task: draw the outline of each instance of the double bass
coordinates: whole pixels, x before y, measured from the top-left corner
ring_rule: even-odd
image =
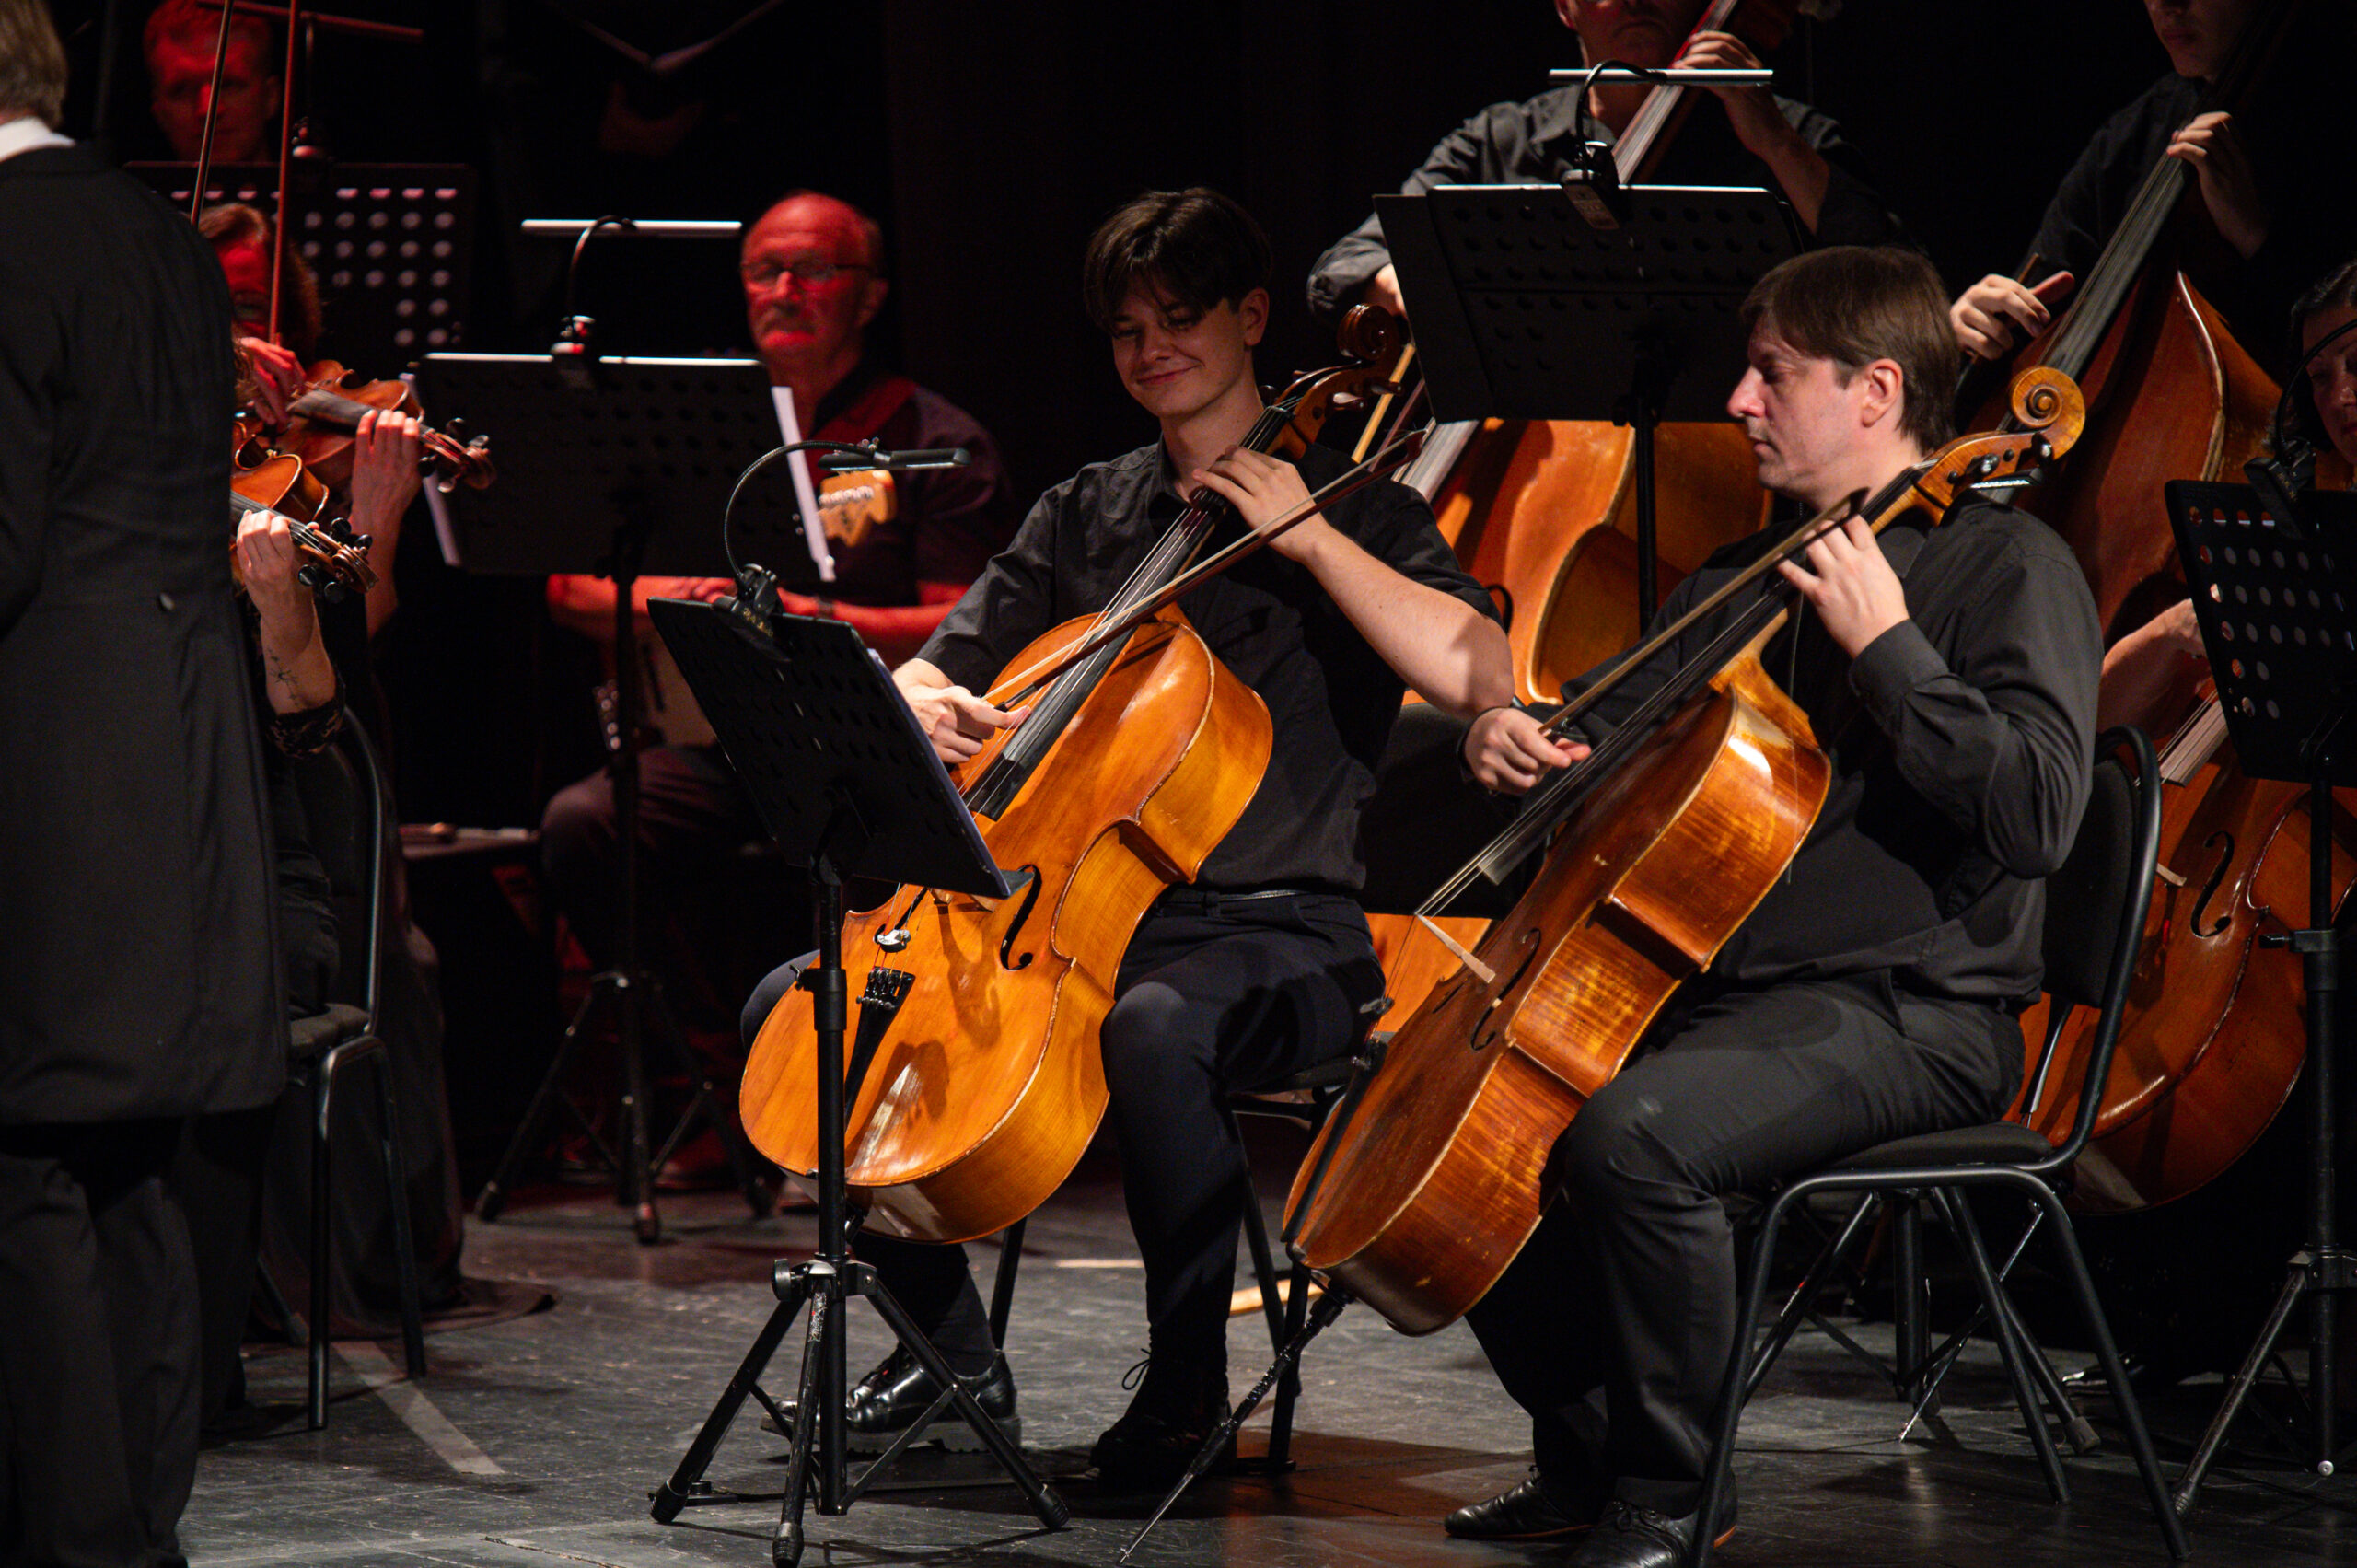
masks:
[[[844,1169],[871,1228],[914,1240],[961,1241],[1005,1228],[1044,1202],[1079,1160],[1108,1103],[1097,1039],[1125,949],[1144,912],[1171,885],[1189,880],[1246,810],[1271,755],[1272,726],[1261,700],[1213,657],[1175,602],[1164,603],[1132,631],[1099,637],[1166,595],[1228,512],[1224,501],[1203,491],[1155,545],[1105,610],[1051,629],[1020,654],[988,698],[996,706],[1028,702],[1030,713],[953,773],[1015,895],[1004,901],[911,888],[845,922],[845,954],[879,954],[912,980],[849,1100]],[[808,1176],[819,1165],[812,998],[797,989],[779,1002],[754,1039],[739,1101],[751,1143],[788,1171]],[[1387,314],[1362,308],[1344,321],[1343,350],[1358,362],[1301,377],[1262,412],[1244,444],[1256,450],[1297,453],[1314,438],[1335,401],[1376,379],[1392,352]],[[1062,670],[1039,685],[1040,666]]]
[[[1506,614],[1517,698],[1550,701],[1563,681],[1634,641],[1638,632],[1634,431],[1608,422],[1493,420],[1441,424],[1400,481],[1425,494],[1465,569],[1501,598]],[[1656,430],[1656,562],[1664,592],[1716,550],[1766,524],[1769,503],[1757,487],[1751,449],[1735,424],[1670,423]],[[1610,152],[1622,184],[1650,180],[1694,108],[1693,88],[1655,86]],[[1800,9],[1797,0],[1710,0],[1693,31],[1734,31],[1762,51],[1779,45]]]
[[[2080,1212],[2117,1212],[2157,1205],[2186,1195],[2222,1173],[2249,1148],[2288,1099],[2305,1056],[2303,997],[2297,956],[2261,948],[2259,940],[2306,925],[2311,826],[2305,785],[2247,777],[2235,763],[2218,697],[2205,698],[2161,750],[2163,874],[2154,892],[2113,1059],[2089,1143],[2079,1159],[2071,1202]],[[2060,1143],[2075,1121],[2094,1023],[2088,1018],[2064,1033],[2043,1076],[2049,1087],[2021,1118]],[[2357,884],[2357,818],[2343,806],[2333,812],[2333,890],[2341,910]],[[2024,1016],[2025,1042],[2035,1051],[2045,1034],[2045,1003]]]
[[[1580,1107],[1617,1073],[1672,991],[1703,968],[1783,873],[1821,809],[1832,775],[1805,714],[1759,665],[1759,652],[1785,621],[1793,592],[1772,570],[1857,506],[1875,528],[1919,508],[1941,517],[1961,489],[2040,463],[2075,440],[2081,413],[2075,389],[2052,372],[2031,371],[2016,381],[2016,431],[1960,439],[1898,474],[1881,493],[1821,513],[1652,640],[1550,723],[1555,734],[1613,684],[1757,581],[1764,590],[1580,763],[1551,776],[1527,796],[1521,817],[1426,905],[1436,912],[1483,876],[1494,881],[1543,848],[1545,860],[1527,891],[1399,1031],[1350,1114],[1330,1119],[1305,1161],[1289,1202],[1288,1225],[1302,1257],[1411,1334],[1441,1329],[1485,1295],[1527,1239],[1543,1209],[1542,1162]]]

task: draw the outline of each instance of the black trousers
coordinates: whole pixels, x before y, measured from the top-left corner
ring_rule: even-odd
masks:
[[[8,1303],[6,1328],[0,1334],[0,1430],[5,1432],[5,1469],[0,1469],[0,1563],[43,1568],[124,1568],[182,1563],[175,1531],[192,1484],[198,1447],[198,1301],[189,1233],[163,1181],[181,1128],[176,1121],[0,1130],[0,1300]]]
[[[644,909],[660,909],[671,892],[719,858],[763,830],[742,787],[715,747],[653,747],[640,753],[639,849]],[[603,970],[617,960],[620,936],[621,844],[611,774],[602,769],[557,792],[543,810],[541,849],[550,898],[563,912],[592,962]]]
[[[1995,1008],[1916,998],[1879,975],[1743,992],[1689,985],[1658,1021],[1634,1060],[1582,1109],[1552,1150],[1548,1177],[1557,1198],[1527,1247],[1468,1318],[1506,1389],[1530,1414],[1540,1477],[1561,1494],[1585,1482],[1608,1481],[1622,1500],[1678,1516],[1697,1507],[1713,1415],[1732,1351],[1736,1305],[1736,1259],[1723,1194],[1765,1187],[1885,1140],[1984,1121],[2003,1111],[2018,1083],[2023,1051],[2016,1021]]]
[[[1101,1039],[1110,1122],[1121,1160],[1127,1207],[1144,1265],[1149,1342],[1158,1360],[1224,1367],[1227,1308],[1249,1175],[1243,1151],[1218,1102],[1225,1092],[1263,1086],[1351,1051],[1360,1036],[1363,1008],[1381,993],[1382,977],[1363,912],[1348,896],[1308,892],[1233,898],[1180,888],[1165,896],[1141,924],[1126,951]],[[961,1249],[902,1242],[862,1233],[854,1248],[961,1371],[988,1364],[987,1321]],[[800,960],[766,980],[746,1012],[748,1039],[799,971]]]

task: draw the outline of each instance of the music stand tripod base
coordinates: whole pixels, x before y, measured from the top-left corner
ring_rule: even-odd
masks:
[[[798,982],[812,993],[817,1051],[819,1252],[808,1263],[772,1266],[776,1307],[671,1478],[654,1495],[652,1516],[666,1523],[702,1493],[703,1472],[748,1395],[759,1395],[758,1378],[798,1311],[811,1310],[772,1562],[795,1564],[805,1544],[804,1506],[814,1489],[819,1513],[840,1516],[932,1419],[929,1411],[853,1481],[846,1475],[846,1300],[866,1298],[1023,1493],[1045,1528],[1061,1528],[1070,1518],[1068,1505],[1032,1471],[1013,1441],[989,1418],[915,1323],[845,1247],[846,1036],[850,1009],[842,948],[843,884],[853,876],[1002,899],[1012,895],[963,800],[881,665],[850,627],[837,621],[780,616],[766,629],[722,606],[658,598],[649,612],[787,862],[809,869],[819,954]],[[908,978],[879,961],[869,971],[861,1003],[863,1038],[872,1038],[876,1009],[897,1007]]]
[[[541,355],[435,354],[423,361],[420,391],[441,418],[470,417],[479,428],[495,429],[514,455],[498,487],[454,492],[448,499],[459,555],[470,571],[529,575],[597,573],[614,582],[613,644],[619,654],[636,646],[633,586],[642,574],[718,576],[729,569],[710,520],[719,515],[738,472],[774,445],[779,426],[765,368],[751,360],[605,359],[563,366]],[[773,1206],[760,1162],[666,1006],[658,985],[641,963],[638,735],[642,709],[638,659],[615,658],[619,741],[611,762],[618,858],[617,947],[612,969],[598,977],[476,1206],[486,1223],[503,1212],[511,1179],[559,1103],[570,1109],[610,1169],[643,1244],[660,1239],[656,1171],[701,1117],[714,1126],[751,1214],[761,1218]],[[610,1148],[562,1091],[563,1078],[595,1016],[612,1013],[624,1083],[621,1147]],[[644,1041],[650,1033],[665,1041],[694,1091],[679,1124],[659,1143],[652,1134]],[[750,540],[768,550],[779,541],[767,533]]]
[[[2181,481],[2165,485],[2166,505],[2238,763],[2245,775],[2306,784],[2311,824],[2309,927],[2261,941],[2302,954],[2307,1041],[2304,1075],[2310,1106],[2309,1224],[2305,1242],[2291,1260],[2277,1301],[2172,1493],[2179,1516],[2189,1513],[2226,1435],[2302,1301],[2313,1308],[2307,1414],[2314,1426],[2306,1462],[2317,1476],[2332,1475],[2342,1452],[2335,1432],[2340,1297],[2357,1286],[2357,1260],[2337,1239],[2336,998],[2339,942],[2333,905],[2333,788],[2357,783],[2357,494],[2303,494],[2297,517],[2270,517],[2251,487]]]

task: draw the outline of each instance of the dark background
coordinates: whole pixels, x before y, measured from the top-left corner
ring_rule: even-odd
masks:
[[[695,44],[752,10],[753,0],[673,0],[659,8],[617,0],[336,0],[343,13],[423,24],[422,48],[319,36],[308,116],[331,153],[354,161],[465,161],[484,178],[468,347],[538,351],[557,325],[563,246],[509,239],[521,216],[750,216],[784,188],[815,185],[869,207],[888,228],[894,296],[874,335],[877,350],[977,415],[998,436],[1023,495],[1151,436],[1076,301],[1077,256],[1108,210],[1141,189],[1205,183],[1237,195],[1268,227],[1277,254],[1277,315],[1260,365],[1265,380],[1331,357],[1300,300],[1309,262],[1450,129],[1487,102],[1532,97],[1576,52],[1546,0],[1308,0],[1282,7],[1212,3],[1145,7],[1049,0],[993,8],[921,0],[777,7],[688,67],[657,79],[580,24],[590,21],[651,56]],[[1781,88],[1833,114],[1952,285],[2014,265],[2055,180],[2096,125],[2166,66],[2136,0],[1851,0],[1834,22],[1803,22],[1772,58]],[[440,564],[417,526],[401,561],[403,609],[377,649],[396,716],[401,805],[407,819],[532,823],[548,791],[593,765],[586,650],[547,629],[534,582],[468,578]],[[748,352],[729,244],[619,239],[593,246],[579,288],[613,352]],[[55,0],[78,69],[67,132],[102,136],[119,157],[159,157],[138,49],[142,0]],[[114,65],[104,125],[93,123],[111,14]]]

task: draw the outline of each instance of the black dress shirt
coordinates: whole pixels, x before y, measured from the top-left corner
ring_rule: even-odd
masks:
[[[1888,971],[1898,984],[1924,996],[2022,1007],[2039,989],[2043,879],[2070,852],[2089,788],[2100,640],[2084,575],[2057,535],[2025,513],[1970,499],[1928,533],[1918,520],[1895,521],[1881,536],[1884,551],[1903,581],[1910,615],[1851,659],[1807,612],[1764,650],[1764,668],[1804,708],[1833,769],[1828,801],[1790,867],[1711,964],[1712,975],[1739,987]],[[1789,593],[1774,575],[1696,627],[1597,704],[1596,733],[1618,724],[1761,591]],[[1760,555],[1774,540],[1765,532],[1726,547],[1678,586],[1654,619],[1665,626]],[[1566,695],[1592,682],[1601,669],[1566,686]]]
[[[1419,194],[1442,185],[1558,181],[1585,141],[1614,142],[1613,133],[1581,106],[1582,90],[1575,85],[1550,91],[1524,103],[1497,103],[1477,114],[1434,148],[1422,166],[1401,184],[1402,193]],[[1874,192],[1861,156],[1841,138],[1833,120],[1805,104],[1778,96],[1775,104],[1807,144],[1827,159],[1831,173],[1813,244],[1910,244],[1902,225]],[[1723,112],[1713,103],[1699,103],[1662,160],[1653,183],[1776,188],[1765,165],[1743,147]],[[1307,284],[1310,307],[1323,318],[1337,318],[1358,300],[1362,289],[1390,259],[1377,218],[1372,215],[1319,257]]]
[[[1230,889],[1311,886],[1355,891],[1364,881],[1358,821],[1405,688],[1306,568],[1265,549],[1181,598],[1179,605],[1215,657],[1262,698],[1273,724],[1273,753],[1268,771],[1242,818],[1202,866],[1197,886]],[[996,557],[918,656],[979,692],[1034,638],[1062,621],[1102,609],[1184,506],[1160,443],[1087,468],[1043,495],[1003,554]],[[1422,498],[1403,486],[1384,480],[1339,503],[1329,515],[1332,525],[1411,580],[1438,588],[1493,615],[1487,593],[1459,568]],[[1312,447],[1298,464],[1313,490],[1348,466],[1330,449]],[[1215,549],[1244,527],[1231,516],[1205,549]]]
[[[2275,84],[2247,111],[2233,116],[2270,217],[2268,237],[2252,258],[2242,259],[2204,225],[2182,234],[2165,256],[2182,268],[2229,322],[2239,343],[2276,376],[2283,374],[2290,306],[2316,278],[2357,251],[2357,204],[2350,201],[2351,137],[2340,123],[2346,87],[2310,94],[2294,85],[2305,68],[2293,64],[2279,68]],[[2073,272],[2081,285],[2118,228],[2145,178],[2163,157],[2175,132],[2198,113],[2206,83],[2167,73],[2099,128],[2057,188],[2030,247],[2039,278],[2060,269]]]

